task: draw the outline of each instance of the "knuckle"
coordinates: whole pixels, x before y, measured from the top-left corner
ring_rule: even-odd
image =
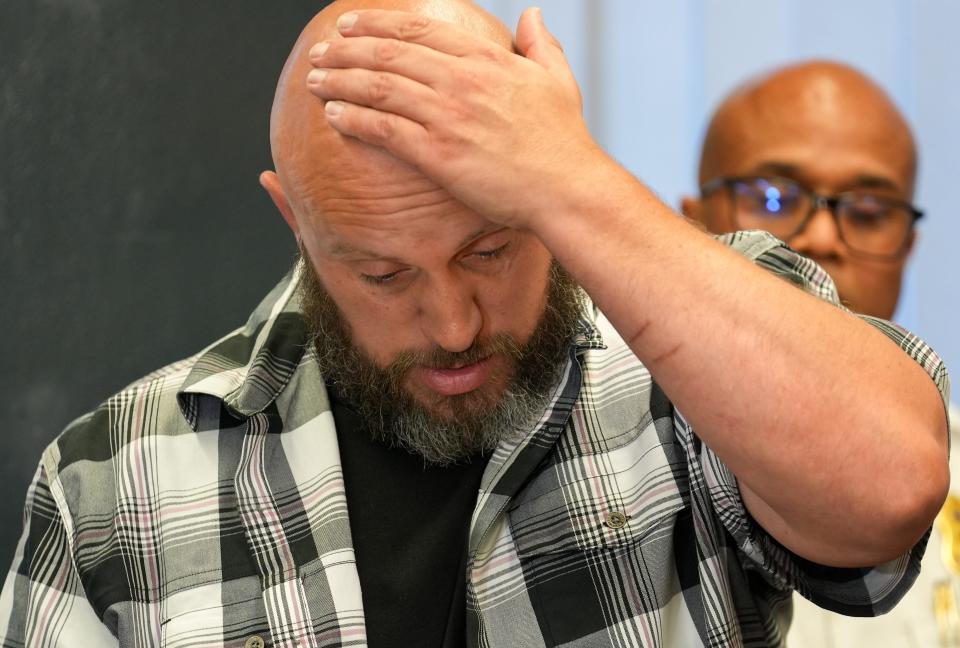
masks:
[[[458,159],[461,155],[467,144],[463,136],[452,132],[443,132],[445,133],[435,134],[432,140],[432,150],[436,159],[445,162],[452,162]]]
[[[498,64],[502,62],[506,54],[506,50],[498,45],[490,44],[485,44],[476,51],[476,55],[482,60]]]
[[[372,105],[379,105],[385,102],[391,95],[394,89],[394,84],[393,79],[388,73],[375,73],[367,85],[368,102]]]
[[[405,43],[396,39],[384,39],[378,42],[374,48],[373,53],[375,63],[380,64],[386,64],[395,60],[402,53]]]
[[[471,122],[472,115],[472,111],[470,106],[463,101],[449,101],[444,106],[444,113],[449,124],[460,126]]]
[[[429,32],[433,26],[433,21],[427,17],[422,15],[416,15],[405,19],[398,27],[397,33],[400,39],[415,39],[421,37]]]
[[[371,127],[373,136],[380,142],[387,142],[392,140],[396,131],[395,123],[392,117],[388,115],[378,115],[373,120]]]

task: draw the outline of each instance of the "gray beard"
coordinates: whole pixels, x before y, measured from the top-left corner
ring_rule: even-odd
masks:
[[[379,367],[364,351],[353,344],[348,324],[320,281],[309,258],[304,258],[304,269],[300,284],[305,319],[323,376],[358,413],[375,439],[405,449],[432,464],[445,465],[467,460],[476,455],[491,451],[502,441],[522,435],[542,416],[568,359],[582,309],[579,287],[556,262],[551,265],[545,310],[529,340],[523,345],[507,334],[499,334],[485,340],[476,340],[469,349],[454,354],[438,347],[426,352],[408,351],[401,352],[386,368]],[[441,368],[471,364],[491,355],[508,357],[513,368],[505,389],[497,398],[478,391],[451,397],[437,397],[450,416],[440,416],[410,395],[402,385],[409,370],[418,365]]]

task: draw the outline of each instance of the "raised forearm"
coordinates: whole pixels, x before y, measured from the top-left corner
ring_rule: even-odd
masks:
[[[829,564],[867,565],[892,557],[914,542],[931,523],[947,487],[945,414],[937,388],[924,370],[880,332],[852,314],[816,298],[765,271],[680,219],[646,188],[612,163],[600,160],[552,195],[551,204],[531,227],[587,291],[701,437],[724,460],[740,481],[746,504],[755,518],[783,544],[810,559]]]

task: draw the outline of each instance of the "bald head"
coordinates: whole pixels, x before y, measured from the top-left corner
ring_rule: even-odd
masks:
[[[383,151],[342,136],[329,126],[325,117],[323,102],[308,92],[306,80],[311,67],[308,54],[311,47],[318,42],[340,38],[335,22],[343,14],[353,10],[382,9],[405,11],[452,23],[467,32],[485,37],[507,48],[512,49],[512,33],[494,17],[468,0],[336,0],[312,19],[297,40],[280,76],[271,116],[271,148],[278,175],[292,207],[297,209],[330,189],[339,191],[358,178],[419,178],[417,172]]]
[[[699,174],[700,184],[722,175],[733,175],[749,171],[745,166],[776,154],[776,148],[786,140],[811,140],[823,155],[835,155],[839,146],[872,151],[883,158],[896,173],[905,194],[912,193],[916,169],[916,150],[910,127],[886,93],[870,79],[855,69],[835,62],[813,61],[782,68],[745,84],[729,95],[718,108],[709,125],[702,152]]]

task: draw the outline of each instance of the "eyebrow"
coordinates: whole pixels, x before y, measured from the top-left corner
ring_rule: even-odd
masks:
[[[375,260],[394,261],[392,262],[402,263],[398,258],[387,255],[383,255],[379,253],[341,241],[337,241],[331,246],[330,255],[336,257],[359,256],[366,257]]]
[[[795,178],[801,175],[799,168],[794,165],[787,163],[771,161],[767,161],[754,166],[750,172],[754,174],[769,174],[783,176],[789,178]]]
[[[894,181],[884,177],[867,174],[856,176],[853,186],[860,188],[867,188],[888,189],[896,191],[902,190]]]
[[[788,163],[773,161],[767,161],[754,167],[752,173],[777,175],[800,181],[805,180],[805,175],[801,169],[795,165]],[[863,189],[888,189],[894,191],[901,191],[902,189],[896,182],[889,178],[882,176],[866,173],[855,176],[848,185],[850,188]]]
[[[393,262],[403,265],[407,262],[392,255],[384,255],[374,251],[353,245],[343,241],[338,241],[332,244],[330,252],[331,256],[341,257],[352,256],[361,256],[373,260]],[[460,250],[479,239],[510,228],[494,223],[490,223],[467,235],[459,244],[457,249]]]

